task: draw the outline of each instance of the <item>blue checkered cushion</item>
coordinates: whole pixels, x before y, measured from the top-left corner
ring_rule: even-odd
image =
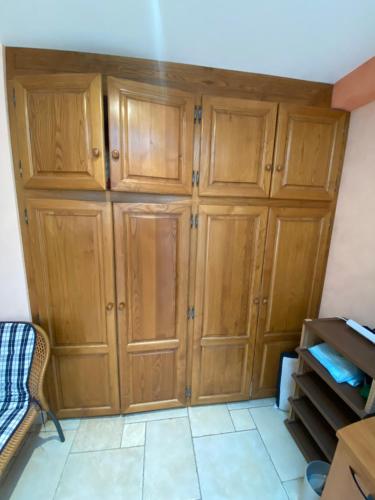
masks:
[[[0,322],[0,452],[2,451],[23,419],[30,405],[30,395],[28,387],[28,381],[36,339],[36,333],[32,325],[27,323],[4,322]]]

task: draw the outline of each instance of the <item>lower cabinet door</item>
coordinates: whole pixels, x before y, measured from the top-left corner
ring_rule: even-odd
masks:
[[[34,278],[37,292],[39,309],[39,322],[48,332],[51,344],[52,359],[50,364],[49,391],[52,406],[57,412],[59,417],[73,417],[119,413],[119,391],[115,320],[116,315],[115,302],[111,205],[107,203],[51,199],[32,199],[28,201],[29,229]]]
[[[268,209],[264,207],[200,205],[199,212],[197,261],[195,291],[195,308],[192,375],[192,404],[201,404],[240,400],[249,398],[259,300],[266,225]]]
[[[303,320],[310,317],[316,317],[318,313],[328,246],[330,211],[322,208],[270,208],[266,247],[263,269],[262,288],[256,346],[256,352],[251,397],[267,397],[275,394],[281,352],[294,350],[299,344]]]
[[[117,276],[117,305],[121,391],[121,407],[123,412],[132,412],[176,407],[185,405],[187,330],[188,286],[191,203],[183,201],[169,204],[114,204],[116,270]]]

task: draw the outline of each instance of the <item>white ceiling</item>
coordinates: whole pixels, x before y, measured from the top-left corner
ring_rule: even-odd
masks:
[[[0,43],[7,45],[63,49],[133,56],[255,72],[327,82],[334,82],[366,60],[375,55],[375,0],[12,0],[0,0]]]

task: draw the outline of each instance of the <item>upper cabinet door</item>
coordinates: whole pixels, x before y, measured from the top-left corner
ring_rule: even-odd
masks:
[[[112,78],[108,78],[110,133],[111,189],[119,191],[130,191],[156,193],[190,194],[192,190],[192,182],[194,114],[195,98],[192,94],[171,88]]]
[[[51,75],[26,76],[18,77],[15,82],[16,102],[16,116],[20,159],[22,167],[22,175],[24,186],[28,188],[105,190],[105,174],[101,75],[88,74],[56,74]]]
[[[279,112],[273,177],[272,181],[271,197],[277,198],[292,199],[331,200],[334,196],[337,179],[339,175],[345,138],[346,113],[342,111],[302,106],[290,104],[280,104]]]
[[[270,188],[277,108],[277,104],[268,102],[261,102],[244,99],[204,96],[202,104],[202,126],[199,194],[203,195],[222,196],[268,197]]]

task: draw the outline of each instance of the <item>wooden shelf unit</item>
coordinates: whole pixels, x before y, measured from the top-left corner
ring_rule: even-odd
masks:
[[[322,342],[328,343],[341,354],[357,366],[370,377],[375,378],[375,346],[366,340],[346,325],[345,321],[335,318],[304,321],[300,346],[297,350],[299,357],[297,373],[292,374],[296,384],[293,397],[290,398],[291,408],[289,417],[286,421],[286,426],[296,442],[307,461],[316,460],[319,455],[331,462],[337,445],[336,432],[342,428],[375,413],[375,383],[373,379],[367,401],[361,396],[359,387],[353,387],[346,383],[339,384],[334,380],[326,369],[309,353],[309,347]]]

